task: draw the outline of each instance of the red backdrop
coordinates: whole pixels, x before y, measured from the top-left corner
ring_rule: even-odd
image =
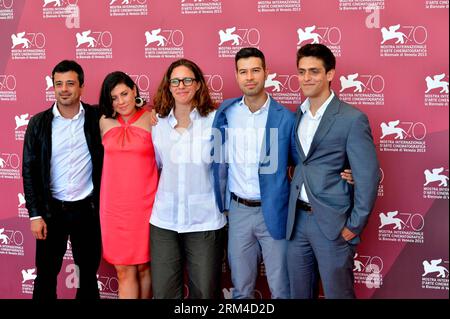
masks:
[[[105,75],[114,70],[122,70],[133,76],[145,98],[151,99],[167,66],[176,58],[185,57],[196,61],[204,70],[215,102],[241,94],[234,80],[234,54],[243,46],[257,46],[265,52],[271,77],[267,83],[268,92],[293,111],[302,100],[296,76],[295,53],[300,45],[316,41],[330,46],[338,58],[337,75],[332,87],[340,97],[360,108],[369,115],[383,174],[378,200],[355,257],[355,283],[358,298],[448,298],[449,238],[448,208],[449,190],[448,123],[449,97],[449,1],[415,0],[245,0],[128,0],[68,0],[50,1],[0,0],[0,124],[2,128],[0,144],[0,298],[30,298],[33,287],[35,242],[29,230],[29,223],[22,196],[21,163],[23,137],[29,117],[49,107],[54,99],[51,85],[46,80],[55,64],[64,59],[77,59],[84,68],[86,75],[85,102],[96,103],[101,82]],[[59,277],[59,296],[65,298],[74,297],[76,282],[70,248]],[[115,298],[117,294],[117,280],[111,266],[103,262],[99,270],[99,284],[103,298]],[[257,297],[270,298],[261,264],[261,274],[258,280]],[[231,287],[229,268],[224,260],[224,298],[228,297]]]

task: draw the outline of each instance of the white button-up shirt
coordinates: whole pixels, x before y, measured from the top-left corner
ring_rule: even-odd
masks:
[[[92,193],[93,189],[92,174],[92,163],[84,131],[85,115],[85,111],[81,103],[79,113],[71,119],[64,118],[59,111],[55,102],[52,110],[54,117],[52,121],[52,146],[50,172],[50,185],[52,196],[58,200],[69,201],[75,201],[83,199]]]
[[[297,133],[302,147],[305,155],[307,156],[312,142],[316,132],[318,128],[322,118],[328,106],[336,94],[332,91],[330,96],[319,109],[314,116],[312,114],[310,110],[310,102],[308,98],[301,106],[301,110],[303,114]],[[309,203],[309,199],[308,199],[305,186],[303,184],[301,189],[300,198],[302,200]]]
[[[234,105],[228,108],[225,112],[228,123],[226,148],[227,160],[229,164],[228,175],[228,183],[230,192],[234,193],[238,196],[246,199],[255,200],[261,200],[259,177],[259,172],[260,156],[265,133],[270,103],[270,98],[268,95],[265,104],[257,111],[252,113],[249,108],[245,103],[244,98]]]
[[[226,226],[226,217],[220,212],[216,203],[213,185],[211,150],[214,144],[211,138],[213,120],[215,115],[215,111],[202,118],[196,108],[190,114],[191,124],[182,134],[176,130],[177,121],[172,111],[166,118],[159,118],[158,124],[152,128],[152,136],[158,167],[162,169],[157,192],[150,221],[151,225],[181,233],[216,230]]]

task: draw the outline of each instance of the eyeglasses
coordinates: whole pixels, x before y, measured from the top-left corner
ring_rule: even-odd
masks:
[[[185,87],[188,87],[193,85],[194,81],[195,81],[197,80],[194,78],[185,77],[187,78],[181,78],[183,79],[176,78],[169,80],[170,86],[174,87],[178,87],[182,81]]]

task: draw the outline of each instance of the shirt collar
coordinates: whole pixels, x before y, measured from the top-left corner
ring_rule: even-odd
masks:
[[[316,113],[316,114],[314,117],[311,115],[312,118],[319,119],[322,117],[326,110],[328,106],[331,102],[335,96],[334,91],[331,91],[331,95],[329,97],[322,105]],[[303,114],[304,114],[309,111],[310,111],[310,101],[308,97],[301,106],[301,110]]]
[[[169,124],[172,128],[175,128],[178,123],[177,119],[175,117],[174,112],[174,108],[172,108],[168,116],[168,120]],[[196,107],[190,113],[190,115],[191,123],[201,117]]]
[[[53,106],[52,111],[54,118],[63,118],[63,117],[60,112],[57,106],[57,102],[55,102]],[[80,106],[78,114],[74,116],[71,120],[77,120],[81,115],[85,113],[85,111],[82,105],[82,103],[80,103]]]
[[[257,111],[252,114],[259,114],[265,112],[269,109],[271,99],[269,94],[267,94],[267,98],[266,101],[262,107]],[[245,104],[245,95],[239,102],[239,106],[245,106],[248,111],[250,112],[250,108]]]

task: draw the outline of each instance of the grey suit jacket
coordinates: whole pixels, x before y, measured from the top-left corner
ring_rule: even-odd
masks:
[[[367,223],[369,215],[374,206],[380,178],[380,172],[375,148],[367,116],[359,110],[334,97],[324,114],[314,137],[308,154],[304,154],[297,132],[303,112],[298,108],[296,123],[292,133],[295,140],[300,161],[296,167],[290,189],[290,194],[286,238],[291,238],[295,222],[296,212],[296,202],[301,190],[301,185],[305,184],[307,195],[321,230],[329,240],[336,240],[345,226],[354,233],[359,235]],[[352,170],[353,178],[355,182],[354,187],[340,177],[340,173],[349,166]]]

